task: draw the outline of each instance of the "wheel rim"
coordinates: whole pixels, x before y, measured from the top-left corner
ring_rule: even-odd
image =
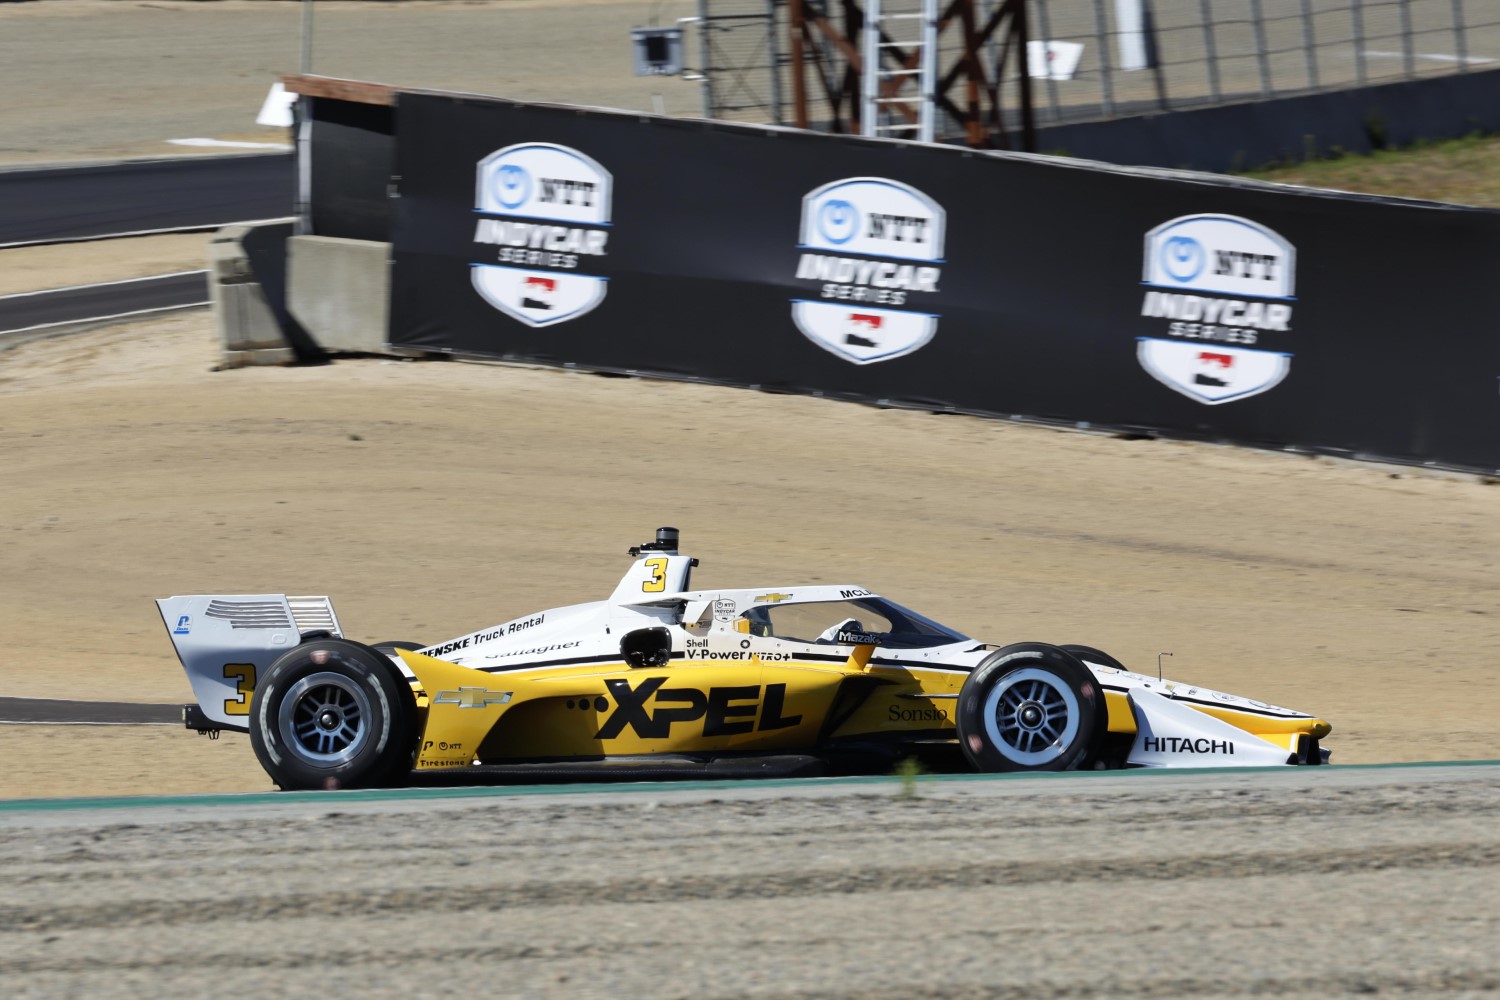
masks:
[[[1022,668],[1007,675],[993,686],[986,698],[983,710],[984,724],[992,746],[1009,761],[1021,766],[1036,767],[1056,762],[1073,744],[1079,729],[1080,706],[1076,695],[1068,685],[1050,671],[1037,668]]]
[[[323,672],[307,676],[293,684],[280,704],[277,729],[287,750],[307,764],[318,767],[336,767],[354,758],[369,740],[371,710],[368,695],[349,678],[337,673]]]

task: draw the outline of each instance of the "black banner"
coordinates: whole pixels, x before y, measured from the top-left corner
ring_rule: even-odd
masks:
[[[617,113],[407,93],[398,97],[392,346],[664,375],[933,408],[1037,418],[1467,468],[1500,469],[1500,447],[1491,428],[1500,416],[1500,341],[1491,330],[1500,264],[1500,213],[1055,160]]]

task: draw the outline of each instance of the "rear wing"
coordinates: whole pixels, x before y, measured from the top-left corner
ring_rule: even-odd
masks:
[[[258,677],[286,650],[297,647],[306,632],[325,632],[337,638],[343,635],[329,597],[272,595],[200,595],[168,597],[156,601],[170,638],[192,686],[194,697],[207,720],[227,728],[247,729],[251,699]]]

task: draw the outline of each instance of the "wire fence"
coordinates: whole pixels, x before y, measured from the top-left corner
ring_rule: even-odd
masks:
[[[785,0],[699,0],[698,29],[706,109],[710,118],[766,124],[785,124],[790,116],[788,105],[788,18]]]
[[[1034,112],[1039,123],[1088,120],[1270,98],[1500,67],[1500,0],[1027,0]],[[712,118],[787,124],[793,116],[787,0],[699,0],[706,110]],[[849,66],[837,47],[815,36],[806,56],[808,113],[814,128],[833,117],[825,89],[837,91]],[[822,15],[847,35],[855,35],[858,10],[839,0],[804,0],[805,10]],[[950,29],[939,38],[939,76],[963,54],[960,34]],[[1019,108],[1018,86],[1013,78],[1002,85],[1002,108]],[[974,0],[982,24],[1002,0]],[[998,41],[986,45],[986,60],[992,75],[1001,55]],[[828,77],[828,89],[815,79],[820,71]]]
[[[1042,78],[1033,104],[1041,121],[1126,115],[1292,95],[1500,66],[1500,4],[1493,0],[1035,0],[1029,5],[1032,37],[1047,46],[1054,72]],[[1058,54],[1078,58],[1070,73],[1060,73]]]

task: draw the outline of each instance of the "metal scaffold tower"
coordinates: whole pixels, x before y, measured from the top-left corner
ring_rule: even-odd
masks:
[[[975,147],[1036,150],[1025,0],[787,0],[793,122],[797,127],[929,141],[961,141]]]
[[[866,15],[863,31],[862,116],[862,134],[869,136],[890,135],[932,143],[935,133],[935,102],[933,90],[936,80],[938,0],[866,0]],[[907,92],[913,83],[916,89],[915,104],[917,121],[913,122],[885,107],[893,104],[912,105],[914,96]],[[900,50],[906,58],[890,66],[884,57],[887,52]],[[916,67],[908,66],[908,60],[915,60]]]

